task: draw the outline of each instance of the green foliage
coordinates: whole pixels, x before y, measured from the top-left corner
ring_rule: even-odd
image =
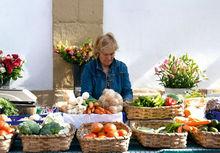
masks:
[[[186,54],[182,55],[183,56],[177,57],[175,56],[170,54],[168,58],[159,66],[155,68],[155,76],[156,74],[159,78],[160,84],[168,88],[189,88],[196,87],[201,80],[203,79],[207,79],[203,71],[200,70],[199,67],[195,61]]]
[[[162,95],[158,95],[156,96],[140,96],[136,99],[134,100],[133,104],[134,106],[143,107],[156,107],[163,106],[164,104],[164,99],[160,96]]]
[[[18,115],[18,110],[15,106],[14,104],[7,100],[3,98],[0,98],[0,108],[4,111],[2,113],[8,116],[17,115]]]
[[[64,127],[60,126],[61,125],[57,123],[52,121],[52,122],[45,124],[43,126],[40,131],[40,134],[43,135],[58,134],[63,128]]]
[[[25,121],[21,123],[18,127],[20,133],[23,134],[28,135],[35,134],[39,134],[40,130],[40,125],[34,121],[28,120],[30,121]]]
[[[201,97],[205,97],[205,94],[198,90],[191,90],[191,91],[186,93],[185,98],[192,98]]]

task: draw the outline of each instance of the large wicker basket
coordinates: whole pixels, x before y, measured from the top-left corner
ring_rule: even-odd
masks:
[[[11,145],[13,134],[9,134],[11,135],[7,135],[5,138],[5,136],[1,136],[0,141],[0,153],[4,153],[9,151]]]
[[[22,141],[23,149],[24,152],[34,152],[51,151],[61,151],[68,150],[70,146],[76,130],[74,126],[71,126],[70,132],[66,134],[47,135],[22,135],[20,136]]]
[[[79,141],[81,148],[84,153],[91,152],[127,152],[131,135],[131,130],[128,126],[123,123],[119,122],[110,122],[116,125],[117,129],[125,129],[128,133],[128,135],[122,137],[105,138],[101,139],[97,138],[91,139],[87,139],[83,138],[84,135],[90,133],[92,123],[82,124],[78,130],[77,131],[77,137]],[[105,124],[104,121],[103,124]]]
[[[125,107],[125,111],[129,120],[138,119],[171,119],[177,116],[183,116],[183,105],[164,106],[158,107],[142,107],[132,106],[132,104],[126,104]]]
[[[157,128],[164,126],[165,126],[171,122],[172,121],[160,120],[152,120],[150,121],[131,121],[130,125],[133,133],[137,138],[140,143],[145,147],[158,148],[186,148],[187,140],[187,133],[148,133],[141,131],[136,128],[140,127]]]
[[[206,148],[220,148],[220,132],[209,132],[197,130],[199,131],[195,133],[191,133],[191,134],[196,142],[202,146]]]

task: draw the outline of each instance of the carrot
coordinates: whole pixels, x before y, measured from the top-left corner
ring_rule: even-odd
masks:
[[[187,117],[191,115],[191,111],[187,108],[185,109],[184,110],[184,116]]]
[[[93,113],[92,112],[90,108],[87,108],[87,113],[89,114]]]
[[[183,124],[183,129],[186,131],[191,132],[193,130],[192,126],[184,125]]]
[[[88,105],[89,108],[92,109],[94,105],[93,102],[89,102]]]
[[[95,108],[98,109],[101,111],[105,112],[105,109],[99,106]]]
[[[183,126],[179,126],[177,130],[178,133],[182,133],[183,131]]]
[[[112,112],[110,112],[110,111],[106,109],[105,112],[106,110],[106,114],[112,114]]]
[[[199,121],[190,121],[186,123],[188,126],[193,126],[206,125],[210,123],[212,121],[208,120],[201,120]]]
[[[105,114],[103,112],[98,109],[95,109],[94,113],[95,112],[97,114]]]

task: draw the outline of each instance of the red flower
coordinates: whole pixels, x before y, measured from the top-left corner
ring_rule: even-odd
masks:
[[[12,54],[12,56],[15,60],[16,59],[19,57],[18,54]]]

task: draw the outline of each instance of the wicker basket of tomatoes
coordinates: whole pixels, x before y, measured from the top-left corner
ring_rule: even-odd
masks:
[[[128,126],[121,122],[95,122],[97,123],[92,123],[82,124],[80,128],[77,131],[77,137],[79,141],[81,148],[83,152],[126,152],[128,149],[130,138],[132,133],[130,128]]]
[[[172,94],[170,94],[166,96],[168,97],[163,98],[161,95],[151,96],[140,96],[131,103],[125,104],[125,111],[129,120],[144,119],[171,119],[177,116],[183,116],[183,108],[182,99],[178,97],[179,96]]]
[[[135,136],[136,136],[138,140],[144,147],[159,148],[186,148],[187,140],[187,132],[182,131],[178,131],[178,129],[181,125],[182,124],[172,122],[171,120],[153,120],[145,121],[137,120],[135,121],[131,121],[130,126],[134,135]]]
[[[0,120],[0,151],[1,153],[4,152],[8,152],[10,148],[11,144],[14,131],[14,128],[13,128],[7,123],[3,120]]]

